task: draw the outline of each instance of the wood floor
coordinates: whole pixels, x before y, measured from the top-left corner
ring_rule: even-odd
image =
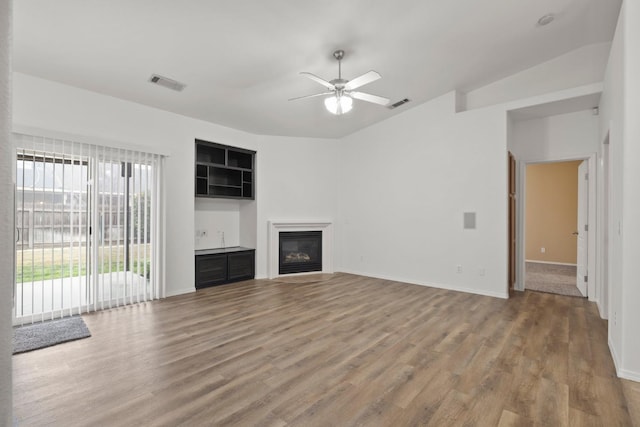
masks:
[[[174,298],[83,316],[93,335],[87,339],[14,356],[14,410],[20,426],[60,425],[115,426],[159,425],[214,426],[407,426],[420,425],[443,426],[633,426],[621,382],[617,377],[607,347],[606,323],[599,318],[594,305],[584,299],[532,292],[516,293],[509,301],[345,274],[280,281],[250,281],[208,289]]]

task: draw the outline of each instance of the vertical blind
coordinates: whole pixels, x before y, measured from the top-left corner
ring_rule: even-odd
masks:
[[[164,245],[162,228],[163,206],[161,186],[164,159],[161,155],[50,138],[14,134],[16,149],[16,237],[15,323],[39,321],[162,298],[164,294],[164,280],[162,272]]]

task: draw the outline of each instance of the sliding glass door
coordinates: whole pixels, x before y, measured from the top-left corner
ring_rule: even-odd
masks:
[[[18,148],[16,162],[16,250],[15,323],[45,320],[162,297],[162,284],[158,266],[162,251],[160,225],[161,210],[159,185],[162,158],[157,155],[44,138],[15,135]]]

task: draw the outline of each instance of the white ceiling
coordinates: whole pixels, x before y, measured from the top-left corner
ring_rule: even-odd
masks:
[[[22,0],[14,2],[14,70],[254,133],[289,136],[342,137],[454,89],[472,90],[585,45],[611,40],[621,0],[287,0],[189,0]],[[297,73],[305,70],[329,80],[337,76],[337,64],[331,53],[338,48],[346,50],[342,75],[349,80],[374,68],[383,78],[360,89],[396,101],[407,97],[413,102],[394,110],[355,100],[352,112],[339,117],[325,111],[321,97],[289,102],[289,98],[321,92],[323,87]],[[176,92],[147,83],[153,72],[187,84],[185,91]],[[538,18],[552,11],[557,19],[546,27],[535,26]]]

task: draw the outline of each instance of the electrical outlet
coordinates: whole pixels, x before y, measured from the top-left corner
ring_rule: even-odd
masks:
[[[456,267],[456,271],[458,274],[462,273],[463,270],[462,265],[457,265]]]
[[[485,268],[481,267],[479,268],[478,269],[478,275],[481,276],[485,276],[486,273]]]
[[[546,248],[542,247],[541,246],[540,251],[541,253],[545,253],[546,252]]]

